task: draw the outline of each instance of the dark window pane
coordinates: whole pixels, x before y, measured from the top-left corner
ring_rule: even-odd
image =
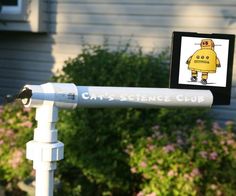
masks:
[[[2,0],[2,5],[9,6],[17,6],[18,4],[18,0]]]

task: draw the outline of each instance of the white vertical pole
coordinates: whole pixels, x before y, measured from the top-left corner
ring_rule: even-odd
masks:
[[[64,144],[58,141],[57,140],[57,131],[55,128],[55,124],[58,119],[58,108],[53,105],[52,102],[48,102],[41,106],[36,108],[36,119],[38,123],[37,127],[34,131],[34,140],[27,143],[26,153],[26,157],[31,160],[33,160],[33,167],[36,171],[35,195],[36,196],[53,196],[54,182],[54,170],[56,170],[56,161],[63,159],[64,148]]]
[[[36,175],[35,192],[35,196],[53,196],[54,178],[54,172],[53,170],[37,169],[36,170]]]

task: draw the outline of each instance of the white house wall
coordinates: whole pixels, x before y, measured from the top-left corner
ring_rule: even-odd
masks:
[[[154,48],[161,51],[171,46],[171,36],[173,31],[189,31],[205,33],[226,33],[235,34],[236,30],[236,0],[215,0],[213,1],[197,0],[105,0],[43,0],[48,4],[44,11],[47,16],[46,22],[48,26],[48,33],[4,32],[0,32],[0,94],[11,93],[18,91],[20,87],[26,83],[39,84],[50,80],[51,72],[60,69],[66,59],[75,57],[81,50],[81,45],[85,42],[91,44],[102,44],[107,37],[111,47],[115,47],[120,43],[126,44],[130,39],[132,46],[141,45],[145,51],[150,51]],[[215,110],[221,119],[231,119],[236,120],[236,69],[234,69],[234,79],[232,93],[233,98],[232,103],[229,107],[217,107]]]

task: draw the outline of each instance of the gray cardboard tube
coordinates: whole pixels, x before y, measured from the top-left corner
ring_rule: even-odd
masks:
[[[106,87],[84,86],[77,86],[78,94],[78,107],[94,107],[92,108],[100,107],[98,108],[107,107],[124,107],[145,108],[168,107],[204,107],[211,108],[213,101],[213,96],[210,90],[199,90],[179,89],[157,88],[147,88],[125,87]]]

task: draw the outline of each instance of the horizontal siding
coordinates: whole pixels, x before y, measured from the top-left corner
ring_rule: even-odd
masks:
[[[211,32],[224,33],[233,34],[235,31],[235,29],[224,29],[217,25],[213,28],[205,29],[207,28],[202,27],[197,28],[193,26],[185,27],[181,27],[181,23],[179,28],[177,24],[176,23],[175,27],[171,28],[167,26],[166,27],[162,26],[154,26],[148,27],[144,25],[141,24],[140,26],[135,25],[135,26],[131,25],[127,26],[125,24],[123,25],[117,25],[117,26],[101,24],[99,25],[85,24],[81,24],[79,29],[77,24],[54,24],[52,23],[49,28],[50,33],[71,34],[93,35],[108,36],[112,35],[121,36],[144,36],[148,37],[149,36],[154,37],[158,36],[159,37],[171,38],[171,35],[173,31],[188,31],[206,33]],[[148,29],[149,31],[146,30]]]
[[[166,1],[160,0],[99,0],[99,3],[102,4],[120,4],[125,5],[129,4],[154,5],[168,5],[172,6],[178,4],[182,4],[187,5],[185,4],[196,5],[208,5],[215,6],[230,5],[235,6],[235,1],[233,0],[222,1],[218,0],[212,1],[198,0],[178,0],[178,2],[177,4],[176,0],[164,0]],[[61,3],[72,4],[74,5],[78,3],[83,4],[83,3],[88,4],[96,4],[97,2],[97,0],[66,0],[68,1],[60,0],[49,0],[53,3]]]
[[[236,23],[231,23],[233,24],[225,23],[225,18],[219,18],[209,17],[206,21],[206,18],[202,17],[200,18],[192,24],[192,22],[195,18],[195,16],[188,16],[190,17],[183,16],[173,19],[173,17],[165,16],[166,17],[160,16],[126,16],[122,15],[114,16],[114,15],[107,17],[107,15],[85,15],[69,14],[59,15],[59,17],[56,17],[56,14],[51,16],[54,18],[50,20],[52,25],[58,24],[65,25],[63,24],[78,25],[78,24],[85,25],[94,25],[99,26],[101,25],[106,26],[111,26],[116,27],[129,25],[127,26],[131,27],[157,27],[157,23],[159,27],[168,28],[172,27],[173,28],[188,28],[192,29],[195,28],[206,29],[210,30],[211,29],[218,30],[222,28],[228,28],[229,32],[235,30],[236,26]]]
[[[38,84],[46,82],[50,79],[52,72],[62,67],[66,59],[77,56],[81,51],[82,45],[86,43],[91,44],[102,44],[107,38],[110,48],[116,48],[129,42],[132,47],[141,46],[146,52],[156,49],[161,51],[171,47],[171,37],[173,31],[189,31],[205,33],[226,33],[235,34],[236,30],[236,0],[217,0],[213,1],[197,0],[111,0],[54,0],[44,1],[48,3],[44,10],[45,14],[44,22],[48,25],[48,34],[24,33],[12,33],[0,32],[0,85],[1,90],[0,94],[16,92],[23,84],[27,83]],[[233,77],[232,100],[230,106],[217,107],[213,107],[212,113],[215,118],[221,121],[229,119],[235,120],[236,112],[236,69],[234,69]]]
[[[0,62],[0,69],[7,69],[12,68],[10,69],[25,71],[46,72],[46,73],[48,72],[47,67],[48,69],[48,64],[44,62],[26,61],[27,60],[23,61],[22,62],[21,66],[19,66],[19,62],[18,60],[10,59],[1,59]],[[51,62],[50,63],[51,65]]]
[[[227,109],[213,109],[213,112],[211,114],[213,118],[218,119],[222,121],[235,121],[236,123],[236,117],[235,115],[236,111],[232,110],[229,108]]]
[[[7,78],[11,79],[15,79],[15,78],[19,79],[24,80],[24,78],[28,78],[29,80],[33,80],[38,79],[39,81],[43,81],[42,80],[51,76],[50,72],[41,71],[43,72],[38,71],[36,72],[35,70],[29,71],[31,70],[14,70],[12,69],[9,73],[9,69],[7,69],[1,68],[0,76],[1,78],[5,78],[7,75]]]
[[[72,6],[66,2],[60,3],[55,3],[51,5],[50,13],[55,13],[66,14],[64,13],[73,14],[86,14],[93,15],[97,14],[102,15],[123,15],[130,16],[128,15],[141,16],[188,16],[209,17],[225,17],[227,16],[231,18],[236,15],[234,11],[235,7],[223,6],[218,7],[208,6],[191,5],[191,10],[188,4],[181,5],[179,4],[171,6],[169,5],[164,5],[158,4],[158,6],[149,5],[147,4],[143,5],[135,4],[126,5],[120,4],[114,6],[113,4],[103,4],[99,3],[89,4],[85,4],[77,3]],[[200,13],[199,10],[203,10]]]
[[[46,62],[53,61],[53,59],[51,55],[45,52],[39,53],[40,52],[28,51],[20,51],[16,49],[14,50],[8,50],[4,49],[6,50],[0,52],[0,58],[3,58],[17,60],[21,61],[22,60],[29,60],[41,62]],[[14,55],[11,54],[13,53]]]
[[[196,16],[199,20],[196,20],[194,25],[202,27],[209,28],[213,27],[217,24],[221,24],[230,28],[236,27],[232,24],[225,23],[226,18],[230,23],[230,18],[227,16],[224,17],[222,13],[216,16],[204,16],[190,13],[188,17],[188,13],[181,15],[177,18],[173,20],[173,16],[178,17],[172,13],[172,15],[160,15],[159,13],[155,15],[150,15],[150,13],[147,15],[138,15],[134,14],[134,15],[113,14],[109,15],[99,14],[83,14],[69,13],[69,12],[62,15],[57,15],[59,13],[51,14],[51,21],[55,20],[55,22],[64,23],[75,23],[86,24],[90,23],[95,24],[106,24],[113,25],[132,24],[133,26],[137,25],[148,26],[156,26],[157,24],[163,26],[175,26],[177,21],[183,22],[182,26],[189,26],[193,19],[194,21]],[[210,10],[206,9],[207,13]],[[231,18],[236,17],[234,16],[230,16]],[[108,15],[110,17],[104,17]],[[208,17],[207,21],[205,17]]]
[[[219,108],[213,108],[211,114],[215,119],[219,119],[225,121],[229,121],[227,120],[234,121],[236,122],[236,115],[235,117],[236,110],[232,110],[232,109],[230,106],[226,108],[217,107]]]
[[[231,95],[232,97],[236,97],[236,87],[234,85],[231,89]]]
[[[98,44],[105,43],[106,41],[105,37],[99,36],[86,36],[85,40],[82,37],[79,39],[73,36],[54,36],[59,40],[55,43],[41,42],[42,41],[37,42],[39,43],[25,42],[25,40],[18,41],[18,45],[15,45],[15,43],[10,43],[7,41],[2,41],[0,45],[0,49],[8,51],[16,50],[14,51],[20,50],[22,54],[22,52],[39,53],[39,54],[44,53],[47,55],[48,53],[57,54],[68,55],[68,56],[76,54],[81,51],[82,45],[86,43],[91,42],[94,44]],[[132,41],[132,36],[123,39],[117,36],[117,37],[113,36],[108,38],[109,46],[119,47],[118,46],[126,45],[129,41],[131,46],[136,47],[140,45],[141,46],[146,48],[150,48],[150,50],[156,46],[158,44],[162,44],[162,49],[166,49],[166,43],[170,43],[170,39],[156,39],[154,43],[150,42],[150,38],[147,38],[143,37],[139,42],[135,41]],[[2,54],[5,55],[7,54]],[[42,57],[37,57],[40,58]]]

